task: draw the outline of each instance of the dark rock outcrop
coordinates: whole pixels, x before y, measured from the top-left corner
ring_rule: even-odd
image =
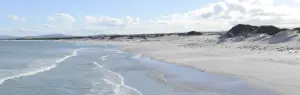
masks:
[[[277,27],[271,25],[269,26],[256,26],[244,24],[239,24],[235,26],[229,30],[226,34],[221,37],[224,38],[230,38],[238,36],[246,36],[246,37],[250,34],[255,34],[264,33],[270,35],[274,35],[280,32],[280,31],[289,30],[287,29],[281,29]]]
[[[273,26],[260,26],[258,30],[257,29],[256,33],[265,33],[269,35],[274,35],[280,32],[281,29],[277,27]]]
[[[259,29],[259,27],[258,26],[254,26],[245,24],[239,24],[235,26],[230,29],[225,35],[226,38],[229,38],[241,35],[245,35],[250,33],[254,33],[255,31]]]
[[[195,31],[189,31],[191,32],[184,33],[180,33],[177,35],[182,36],[190,36],[203,35],[203,33]]]
[[[156,34],[155,37],[160,37],[164,36],[164,34]]]
[[[189,31],[191,32],[186,33],[186,35],[202,35],[204,33],[193,31]]]
[[[134,39],[134,37],[132,36],[130,36],[126,39]]]
[[[298,31],[297,33],[300,33],[300,27],[292,29]]]
[[[291,30],[287,28],[283,28],[279,30],[282,31],[284,31]]]
[[[114,36],[109,36],[109,40],[114,40],[114,39],[122,37],[123,36],[117,35],[112,35]]]

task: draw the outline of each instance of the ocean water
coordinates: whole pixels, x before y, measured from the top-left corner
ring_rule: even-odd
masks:
[[[0,95],[277,95],[269,90],[248,86],[245,82],[241,80],[229,77],[205,73],[189,68],[166,63],[154,60],[141,55],[120,51],[118,46],[102,45],[96,45],[85,43],[72,43],[48,41],[0,41]]]

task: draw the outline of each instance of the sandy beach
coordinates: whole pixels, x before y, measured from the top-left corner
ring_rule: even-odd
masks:
[[[1,0],[0,9],[0,95],[120,95],[300,95],[300,0],[29,0]]]
[[[142,40],[138,39],[134,40],[123,39],[107,40],[87,40],[90,42],[101,44],[112,44],[121,46],[121,49],[127,52],[137,53],[158,60],[198,69],[202,71],[207,72],[231,76],[247,81],[251,85],[266,88],[277,92],[282,95],[300,95],[300,75],[297,73],[300,72],[300,58],[299,54],[300,50],[300,45],[295,43],[300,41],[297,37],[287,42],[281,43],[279,38],[269,38],[268,40],[263,40],[262,38],[254,36],[243,41],[236,41],[236,39],[232,39],[229,41],[222,43],[218,43],[218,35],[189,36],[186,37],[182,36],[173,36],[166,36],[153,39]],[[271,39],[275,39],[279,42],[275,44],[270,44],[270,42],[275,41]]]

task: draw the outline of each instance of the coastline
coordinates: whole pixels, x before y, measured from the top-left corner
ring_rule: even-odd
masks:
[[[172,64],[176,64],[177,65],[186,67],[196,69],[202,72],[212,73],[215,74],[227,76],[234,77],[243,80],[248,83],[248,84],[253,86],[270,90],[275,92],[281,95],[299,95],[300,93],[300,92],[297,91],[300,89],[300,86],[286,85],[282,84],[278,84],[271,82],[266,81],[255,77],[244,75],[242,75],[230,73],[220,71],[208,70],[202,67],[198,66],[185,64],[181,62],[176,62],[168,60],[164,60],[166,59],[159,57],[161,56],[153,55],[141,52],[139,49],[128,49],[128,47],[127,45],[123,45],[121,49],[127,52],[129,52],[141,54],[144,56],[146,56],[155,60],[156,60]],[[144,48],[142,47],[136,47],[139,48]]]
[[[300,71],[298,54],[299,50],[291,51],[286,51],[276,50],[288,45],[286,44],[277,44],[271,45],[259,43],[236,43],[220,44],[216,44],[216,36],[210,36],[180,37],[168,36],[159,38],[147,40],[87,40],[82,41],[97,44],[107,44],[120,46],[120,49],[127,52],[136,53],[146,56],[150,58],[168,63],[187,67],[196,69],[202,71],[221,75],[234,77],[246,81],[250,85],[261,88],[265,88],[280,94],[281,95],[300,95],[300,89],[300,85],[298,81],[300,78],[296,73]],[[72,40],[76,42],[81,40]],[[251,45],[251,48],[247,47]],[[298,47],[297,45],[292,47]]]

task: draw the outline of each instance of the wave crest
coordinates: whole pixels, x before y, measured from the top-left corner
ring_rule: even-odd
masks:
[[[0,78],[0,84],[2,84],[8,80],[14,79],[22,77],[29,76],[44,72],[48,71],[58,66],[56,65],[58,64],[69,58],[79,55],[76,53],[81,50],[83,49],[81,47],[80,49],[76,49],[69,55],[64,56],[64,57],[59,59],[54,62],[46,59],[42,60],[40,59],[35,61],[31,64],[28,65],[28,68],[19,70],[14,70],[6,71],[8,70],[4,71],[4,72],[8,73],[7,76],[3,75],[5,76],[1,78],[1,75]]]
[[[110,70],[106,69],[101,65],[96,62],[92,63],[103,71],[104,74],[104,78],[102,79],[106,84],[111,85],[112,89],[113,95],[143,95],[140,91],[136,89],[129,86],[125,85],[124,80],[124,78],[119,74]]]

